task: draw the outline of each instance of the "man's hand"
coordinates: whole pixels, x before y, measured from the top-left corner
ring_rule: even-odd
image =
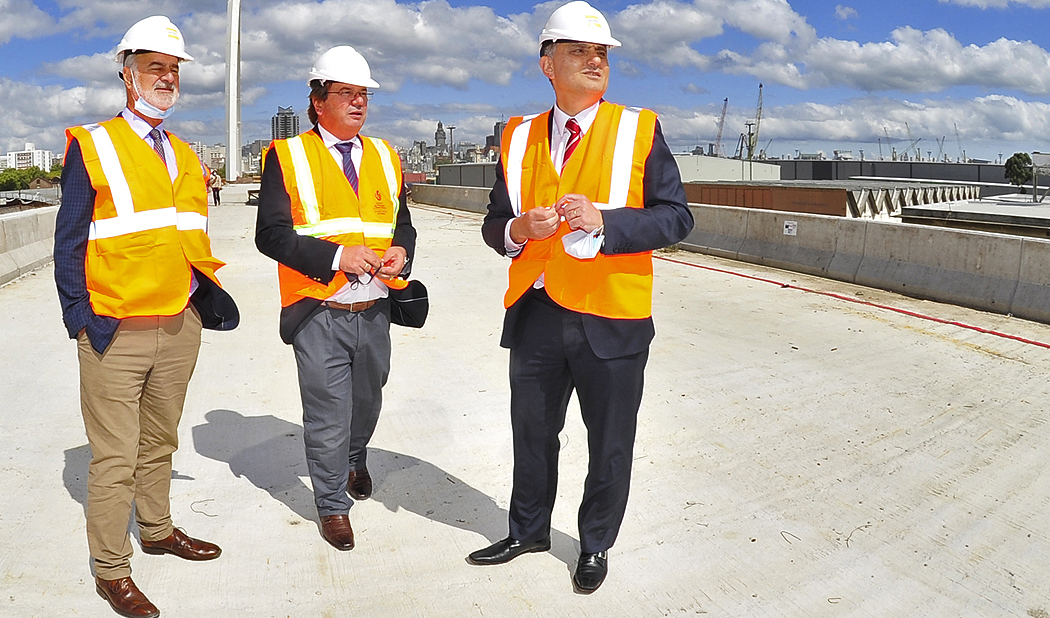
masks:
[[[397,246],[390,246],[384,253],[382,259],[382,266],[376,276],[382,279],[392,279],[398,276],[403,269],[407,258],[407,252],[403,247]]]
[[[577,194],[566,194],[557,201],[554,207],[558,215],[564,218],[570,229],[575,230],[581,229],[587,232],[592,232],[603,225],[603,215],[586,196]]]
[[[382,261],[378,255],[371,249],[363,245],[358,245],[354,246],[344,246],[340,258],[339,266],[342,271],[359,276],[372,271],[381,267]]]
[[[526,212],[512,221],[510,231],[511,240],[518,244],[522,244],[527,240],[542,240],[554,234],[560,224],[559,213],[552,207],[550,208],[534,208]]]

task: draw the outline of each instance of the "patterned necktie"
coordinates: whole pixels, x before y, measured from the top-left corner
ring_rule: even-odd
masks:
[[[354,145],[350,142],[340,142],[335,144],[336,149],[342,154],[343,160],[343,170],[345,175],[356,195],[358,192],[358,177],[352,160],[351,153]]]
[[[581,139],[581,128],[574,118],[570,118],[565,125],[566,130],[568,130],[570,134],[563,158],[562,171]]]
[[[159,129],[155,128],[148,133],[153,143],[153,148],[160,158],[166,165],[166,159],[162,141],[161,138],[161,133]]]

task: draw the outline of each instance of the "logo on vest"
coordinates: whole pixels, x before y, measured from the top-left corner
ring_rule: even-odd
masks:
[[[376,190],[374,195],[375,201],[373,208],[376,213],[380,215],[386,215],[388,207],[383,201],[381,192],[378,190]]]

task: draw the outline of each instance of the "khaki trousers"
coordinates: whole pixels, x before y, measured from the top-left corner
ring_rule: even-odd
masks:
[[[141,538],[150,541],[162,540],[172,533],[169,500],[172,454],[178,447],[177,427],[182,414],[187,386],[194,369],[200,345],[201,320],[191,306],[179,315],[168,317],[137,317],[122,320],[110,346],[101,356],[91,346],[85,333],[78,336],[82,414],[92,454],[88,476],[87,521],[88,545],[97,576],[109,580],[130,576],[131,541],[127,532],[133,502]]]

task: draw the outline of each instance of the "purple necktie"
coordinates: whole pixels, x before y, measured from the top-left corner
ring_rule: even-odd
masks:
[[[562,171],[581,139],[581,128],[574,118],[570,118],[565,124],[565,128],[569,131],[570,135],[563,158]]]
[[[343,160],[343,170],[345,175],[356,195],[358,192],[358,177],[352,160],[351,153],[354,145],[350,142],[340,142],[335,144],[336,149],[342,154]]]
[[[159,129],[155,128],[148,133],[153,143],[153,148],[163,162],[166,164],[166,159],[163,146],[161,139],[161,133]]]

